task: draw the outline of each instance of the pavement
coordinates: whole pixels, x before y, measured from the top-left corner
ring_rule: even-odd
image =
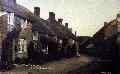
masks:
[[[11,74],[57,74],[55,73],[60,74],[58,73],[62,74],[60,73],[64,74],[72,72],[77,69],[82,70],[84,69],[78,69],[81,67],[87,66],[88,64],[92,62],[93,58],[86,55],[81,54],[81,55],[82,56],[78,57],[64,58],[60,60],[54,61],[49,62],[44,64],[38,65],[24,65],[26,64],[19,65],[15,65],[17,66],[13,69],[5,73],[5,74],[8,74],[6,73]],[[4,73],[0,72],[0,74],[4,74]]]

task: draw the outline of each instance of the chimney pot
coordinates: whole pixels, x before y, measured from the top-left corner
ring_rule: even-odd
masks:
[[[40,7],[34,7],[34,15],[36,16],[40,16]]]
[[[120,13],[119,14],[118,12],[117,17],[120,17]]]
[[[8,8],[11,7],[15,7],[16,3],[16,0],[0,0],[0,4],[7,6],[6,5],[8,6]],[[1,6],[0,5],[0,7],[1,7]]]
[[[77,31],[75,31],[75,36],[77,36]]]
[[[55,13],[53,12],[49,12],[49,19],[50,21],[54,21],[55,19]]]
[[[59,18],[58,21],[61,25],[63,20],[62,18]]]
[[[118,13],[117,16],[117,18],[116,18],[119,23],[120,21],[120,13]]]
[[[107,24],[107,22],[104,22],[104,26],[108,25]]]
[[[65,23],[65,27],[68,28],[68,23]]]

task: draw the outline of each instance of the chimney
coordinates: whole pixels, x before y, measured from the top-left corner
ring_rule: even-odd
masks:
[[[40,7],[34,7],[34,16],[39,16],[40,18]]]
[[[53,12],[49,12],[49,19],[50,21],[54,21],[55,19],[55,13]]]
[[[104,22],[104,26],[105,26],[109,23],[106,22]]]
[[[65,28],[68,28],[68,23],[65,23]]]
[[[4,6],[7,6],[8,8],[11,7],[13,7],[11,8],[15,7],[16,3],[16,0],[0,0],[0,4]]]
[[[116,18],[119,23],[120,21],[120,13],[118,13],[117,16],[117,18]]]
[[[120,13],[119,14],[118,12],[117,17],[120,17]]]
[[[75,36],[77,36],[77,31],[75,31]]]
[[[63,20],[62,18],[59,18],[58,21],[61,25]]]

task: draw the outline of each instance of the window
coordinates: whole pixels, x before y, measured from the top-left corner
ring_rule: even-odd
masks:
[[[8,31],[12,31],[14,27],[14,13],[8,13]]]
[[[21,27],[23,29],[27,28],[28,21],[26,19],[24,23],[22,23],[24,21],[21,21]]]
[[[7,14],[5,13],[7,12],[0,11],[0,16]]]
[[[59,43],[62,44],[64,42],[61,40],[59,40]]]
[[[25,52],[27,51],[27,41],[24,39],[19,39],[19,52],[22,52],[20,53]]]
[[[38,32],[34,32],[33,35],[33,40],[38,40]]]

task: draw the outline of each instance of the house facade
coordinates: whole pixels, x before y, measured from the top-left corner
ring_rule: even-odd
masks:
[[[39,62],[45,56],[47,56],[49,59],[49,56],[55,56],[59,55],[57,54],[64,55],[61,53],[70,53],[65,51],[67,50],[68,52],[69,50],[71,55],[72,53],[71,49],[76,51],[78,50],[75,50],[78,46],[76,38],[76,35],[73,34],[70,28],[68,28],[68,23],[65,23],[65,27],[62,22],[63,19],[58,19],[58,22],[55,18],[55,13],[53,12],[49,12],[49,16],[48,20],[45,20],[40,17],[40,8],[38,7],[34,7],[34,13],[33,13],[26,8],[16,3],[16,0],[10,0],[12,1],[6,0],[0,0],[0,13],[3,13],[1,14],[0,15],[0,60],[1,58],[0,62],[10,64],[8,63],[12,63],[21,62],[20,59],[24,59],[28,61],[38,60]],[[74,45],[74,43],[76,48],[74,49],[71,47]],[[39,60],[36,58],[34,57],[39,57]],[[55,57],[57,58],[59,57]]]
[[[25,58],[27,57],[27,46],[32,38],[32,25],[31,21],[26,17],[29,16],[25,13],[27,13],[31,14],[31,12],[21,6],[16,4],[16,0],[10,0],[12,1],[6,0],[2,0],[0,1],[1,5],[0,6],[1,12],[6,13],[0,16],[1,22],[0,20],[1,24],[0,22],[1,27],[0,32],[1,37],[0,41],[1,39],[0,43],[1,55],[1,60],[5,61],[3,62],[11,63],[15,62],[16,57]],[[5,60],[5,57],[9,57],[7,58]],[[22,10],[22,14],[21,12]]]
[[[120,40],[120,34],[119,36],[120,26],[119,28],[120,24],[120,14],[117,14],[116,18],[113,20],[109,22],[105,22],[103,27],[97,32],[96,33],[93,37],[94,39],[94,43],[97,48],[97,53],[100,54],[98,55],[103,57],[101,58],[113,58],[111,57],[118,53],[115,52],[120,50],[119,49],[120,47],[119,48]]]

